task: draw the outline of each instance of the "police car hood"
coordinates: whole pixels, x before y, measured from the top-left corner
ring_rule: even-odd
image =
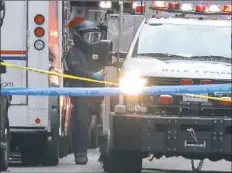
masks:
[[[181,60],[172,60],[164,61],[153,58],[148,58],[142,57],[144,58],[128,58],[125,62],[123,68],[124,69],[126,70],[139,72],[141,76],[166,77],[181,78],[185,78],[218,79],[231,80],[231,63],[212,61],[203,61]]]

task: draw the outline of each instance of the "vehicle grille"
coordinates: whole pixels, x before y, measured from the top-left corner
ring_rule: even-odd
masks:
[[[153,78],[149,78],[149,82],[148,85],[151,86],[155,86],[159,85],[157,86],[168,85],[180,85],[180,81],[184,78],[178,79],[180,78],[165,78],[151,77]],[[214,85],[215,84],[218,84],[231,83],[231,81],[221,80],[213,80]],[[194,84],[196,85],[200,84],[200,81],[203,80],[209,80],[207,79],[193,79],[193,86]]]
[[[157,85],[159,86],[162,85],[160,86],[165,85],[179,85],[180,83],[180,79],[174,78],[149,78],[149,82],[148,85],[151,86],[157,86]]]
[[[191,114],[192,112],[190,108],[190,107],[193,103],[197,104],[194,102],[184,102],[183,100],[183,96],[179,95],[173,95],[173,100],[172,104],[166,105],[164,105],[160,104],[159,99],[160,96],[142,96],[140,99],[140,103],[145,106],[147,106],[150,113],[155,113],[153,112],[160,114],[160,112],[163,112],[167,114],[180,114],[181,111],[184,114]],[[205,115],[225,116],[227,115],[231,116],[231,105],[226,105],[228,106],[221,105],[219,101],[215,100],[209,99],[208,102],[200,103],[196,103],[201,105],[201,109],[199,113],[200,114],[204,116]],[[171,85],[180,85],[181,78],[163,78],[153,77],[148,79],[148,86],[159,86],[166,85],[164,86]],[[231,83],[231,81],[221,80],[213,80],[213,83],[216,84]],[[193,79],[193,85],[197,85],[200,84],[201,80],[209,80],[207,79]],[[212,97],[217,97],[212,93],[208,93],[208,95]],[[226,96],[231,97],[231,93],[230,95],[226,95]]]

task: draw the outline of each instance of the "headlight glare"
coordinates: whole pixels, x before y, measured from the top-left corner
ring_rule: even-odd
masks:
[[[143,78],[138,74],[140,73],[134,72],[129,72],[124,75],[126,76],[123,76],[120,80],[119,84],[121,91],[125,93],[125,94],[132,95],[138,95],[144,88],[146,84],[147,80]]]

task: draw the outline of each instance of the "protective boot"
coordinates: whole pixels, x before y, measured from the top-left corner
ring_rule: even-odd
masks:
[[[75,163],[78,165],[86,165],[88,162],[87,152],[79,152],[81,153],[76,153],[75,156]]]

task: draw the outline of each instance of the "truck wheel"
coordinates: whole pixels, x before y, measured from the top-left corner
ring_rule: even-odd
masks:
[[[69,153],[69,144],[70,146],[69,141],[69,137],[67,136],[64,137],[65,147],[65,155],[66,157]]]
[[[90,148],[89,146],[90,149],[94,149],[98,147],[98,143],[99,133],[99,129],[96,125],[92,130],[91,128],[90,137]]]
[[[59,144],[60,142],[59,149],[59,158],[62,158],[66,156],[65,147],[65,142],[64,137],[60,137],[59,140],[60,141]]]
[[[45,146],[43,156],[42,164],[45,166],[57,166],[59,163],[59,129],[55,129],[51,131],[53,132],[52,133],[51,140],[48,140],[45,144]]]
[[[63,136],[65,137],[60,137],[59,150],[59,158],[62,158],[68,155],[69,153],[69,140],[67,136]]]
[[[109,153],[109,155],[104,157],[103,160],[103,168],[105,172],[112,173],[140,173],[142,170],[142,157],[140,154],[140,153],[128,151],[113,151]]]
[[[0,151],[0,171],[6,171],[8,168],[9,164],[9,160],[10,144],[10,135],[9,126],[8,115],[5,122],[5,126],[1,129],[3,133],[1,133],[3,136],[1,142],[2,145],[5,145],[3,146],[1,146]]]
[[[73,153],[73,149],[72,138],[70,137],[68,138],[69,142],[68,141],[69,145],[69,150],[68,154],[69,154]]]
[[[22,161],[22,165],[26,167],[31,166],[37,166],[41,164],[41,155],[42,149],[38,148],[34,147],[36,148],[26,148],[22,149],[22,153],[21,151],[22,156],[21,157]]]

